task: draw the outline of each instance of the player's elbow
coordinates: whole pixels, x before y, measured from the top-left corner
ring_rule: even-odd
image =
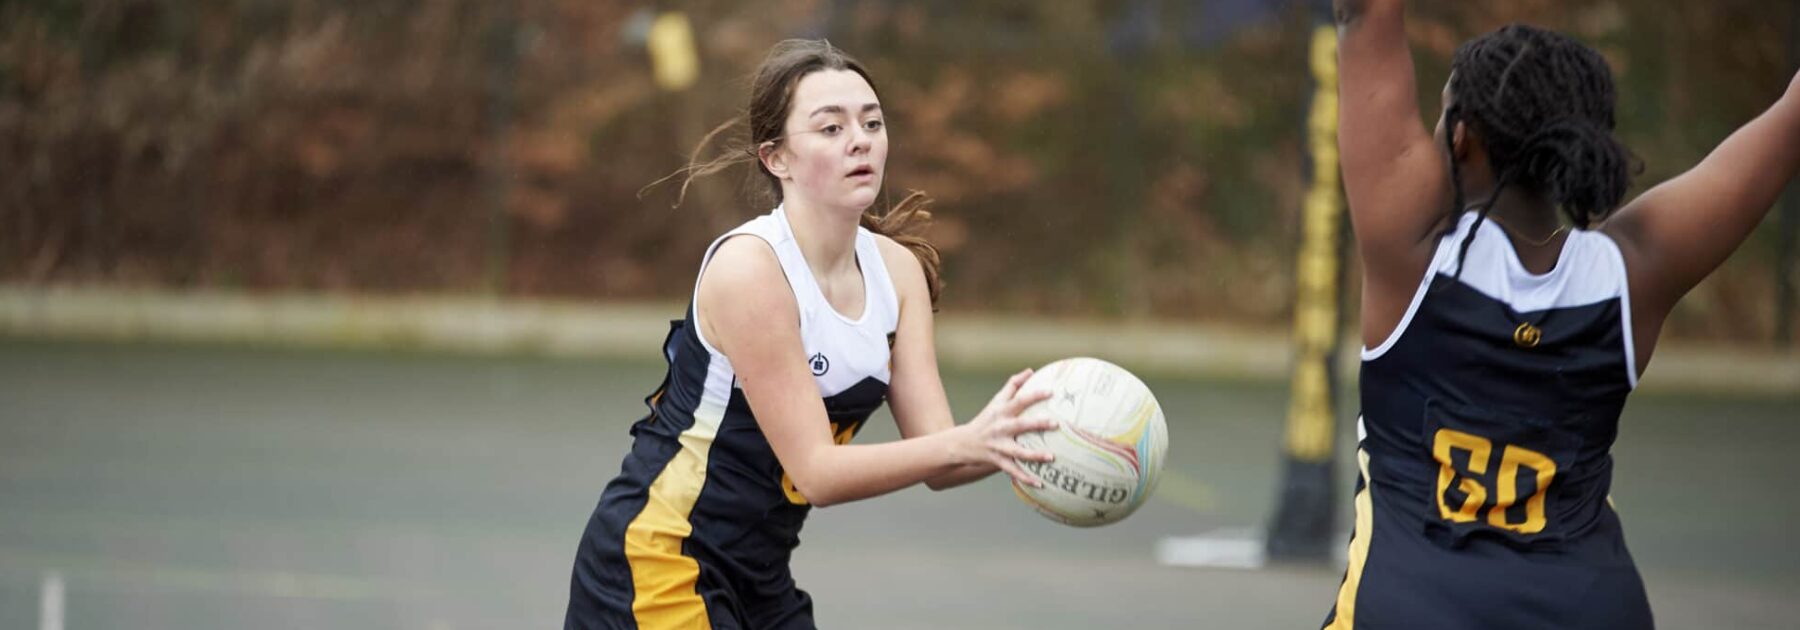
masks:
[[[842,498],[828,493],[817,492],[809,493],[802,491],[802,497],[812,506],[816,508],[823,508],[832,506],[843,502]]]
[[[823,508],[843,502],[843,498],[826,483],[812,475],[795,474],[791,470],[788,477],[790,484],[786,489],[808,504],[816,508]]]

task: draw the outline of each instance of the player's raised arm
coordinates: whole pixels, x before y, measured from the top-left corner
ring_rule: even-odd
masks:
[[[1447,213],[1448,195],[1445,156],[1421,122],[1413,64],[1404,29],[1403,3],[1399,0],[1335,0],[1334,7],[1339,33],[1339,102],[1341,122],[1338,136],[1346,194],[1364,271],[1363,341],[1374,346],[1395,327],[1433,252],[1435,228]]]
[[[1791,80],[1785,94],[1763,113],[1736,131],[1692,169],[1651,189],[1619,211],[1603,228],[1620,243],[1629,271],[1634,305],[1656,325],[1682,296],[1718,267],[1749,235],[1800,169],[1800,73]]]
[[[1429,255],[1435,227],[1444,215],[1448,195],[1444,184],[1445,158],[1421,122],[1413,61],[1406,40],[1401,0],[1336,0],[1335,12],[1339,27],[1340,101],[1341,123],[1339,138],[1346,189],[1358,238],[1367,264],[1384,266],[1396,254],[1407,261],[1406,285],[1416,283],[1418,258]]]

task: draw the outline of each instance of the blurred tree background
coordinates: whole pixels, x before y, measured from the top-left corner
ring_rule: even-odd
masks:
[[[744,103],[748,74],[771,44],[785,37],[827,37],[871,66],[892,123],[889,195],[920,188],[938,199],[934,237],[946,252],[946,309],[1124,319],[1205,320],[1286,326],[1301,195],[1311,4],[1294,0],[836,0],[637,2],[615,0],[0,0],[0,282],[273,291],[472,294],[582,300],[686,300],[705,243],[763,209],[747,201],[748,168],[697,181],[685,204],[671,208],[678,186],[642,187],[684,165],[697,140]],[[1574,34],[1606,53],[1620,82],[1620,135],[1644,162],[1635,193],[1692,165],[1729,132],[1775,100],[1793,75],[1800,2],[1760,0],[1465,0],[1413,3],[1409,17],[1425,112],[1433,112],[1455,44],[1510,21],[1528,21]],[[1766,342],[1776,329],[1774,286],[1780,269],[1781,225],[1775,214],[1722,271],[1688,298],[1669,324],[1674,336]],[[659,90],[643,40],[653,16],[675,9],[688,15],[699,47],[700,82],[683,92]]]

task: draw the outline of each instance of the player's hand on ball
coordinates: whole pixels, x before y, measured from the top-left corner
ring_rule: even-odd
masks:
[[[981,412],[967,424],[978,444],[978,461],[989,464],[1012,477],[1016,482],[1041,488],[1043,482],[1019,466],[1018,461],[1051,461],[1055,456],[1048,452],[1026,448],[1017,442],[1016,436],[1025,433],[1053,430],[1059,425],[1055,419],[1043,417],[1022,417],[1024,411],[1050,396],[1052,392],[1044,391],[1021,392],[1021,387],[1034,372],[1028,368],[1010,378]]]

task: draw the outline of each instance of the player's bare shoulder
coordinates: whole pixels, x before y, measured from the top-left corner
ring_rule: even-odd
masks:
[[[912,250],[888,236],[876,233],[872,233],[888,272],[903,300],[915,296],[928,299],[926,278],[922,264]]]
[[[780,262],[774,250],[766,240],[749,234],[739,234],[727,238],[718,245],[701,273],[700,288],[704,293],[709,285],[723,287],[751,287],[771,281],[785,282]]]
[[[771,321],[794,318],[798,308],[777,255],[767,241],[752,235],[737,235],[727,239],[718,245],[701,273],[697,289],[695,306],[704,334],[713,341],[725,340],[729,335],[721,335],[721,320],[726,328],[761,328]]]

